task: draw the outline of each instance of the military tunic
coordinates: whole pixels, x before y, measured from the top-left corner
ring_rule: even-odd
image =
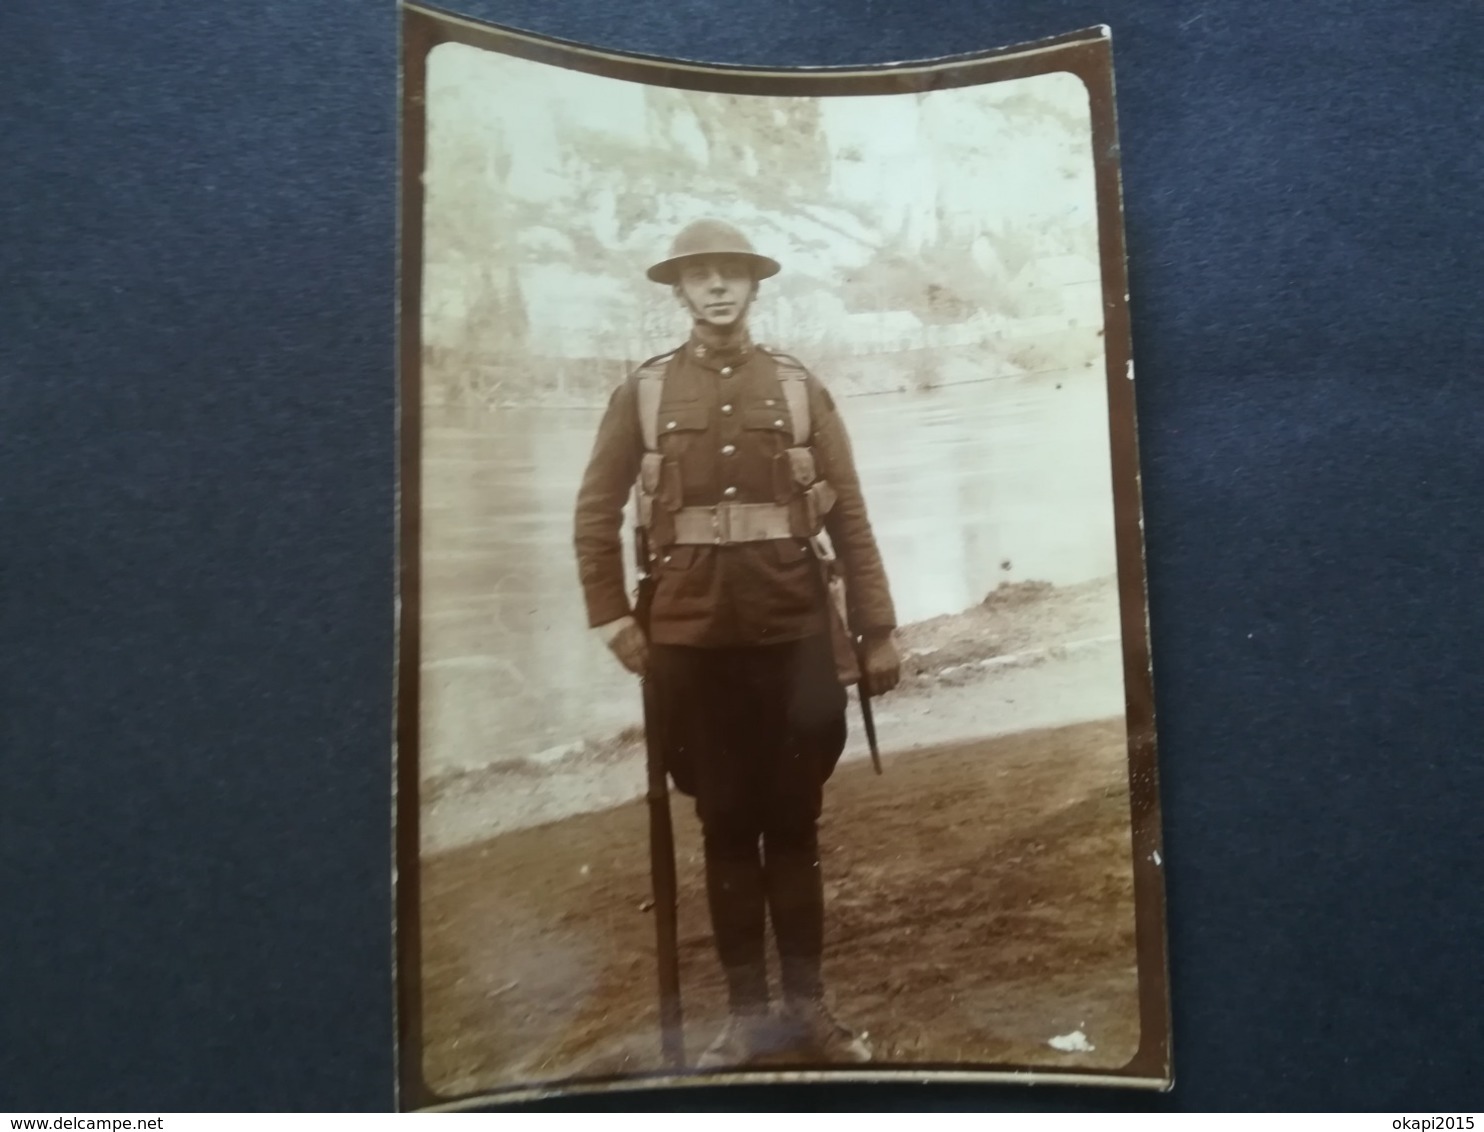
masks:
[[[745,344],[729,351],[706,346],[694,339],[668,356],[658,418],[658,447],[665,457],[664,504],[669,507],[712,506],[721,503],[786,503],[798,497],[784,452],[793,445],[793,425],[773,352]],[[655,586],[649,628],[651,644],[711,648],[764,645],[819,636],[829,631],[818,568],[805,537],[723,545],[656,545]],[[589,624],[603,626],[632,612],[624,580],[621,522],[645,449],[635,373],[614,392],[600,426],[576,505],[575,541]],[[830,393],[811,375],[806,378],[813,449],[818,476],[833,487],[837,499],[824,524],[847,577],[851,630],[858,634],[895,627],[895,615],[881,560],[869,522],[849,441]]]

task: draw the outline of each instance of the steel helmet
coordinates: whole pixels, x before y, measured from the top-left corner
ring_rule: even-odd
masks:
[[[707,255],[731,255],[743,257],[751,261],[756,279],[768,278],[778,273],[781,269],[777,261],[757,253],[745,235],[737,228],[723,221],[712,219],[700,219],[686,226],[674,239],[668,257],[650,267],[647,272],[648,279],[658,283],[673,284],[677,282],[679,269],[684,260]]]

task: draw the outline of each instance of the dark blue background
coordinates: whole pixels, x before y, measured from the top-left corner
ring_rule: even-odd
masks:
[[[0,1110],[379,1108],[391,1104],[389,832],[394,444],[395,11],[389,3],[6,2],[0,9],[0,381],[0,748],[3,758]],[[748,3],[467,0],[464,11],[550,34],[643,52],[776,65],[874,62],[960,52],[1111,22],[1118,75],[1165,804],[1178,1087],[1172,1097],[957,1087],[679,1094],[637,1101],[690,1105],[1484,1108],[1481,993],[1484,605],[1479,596],[1484,520],[1480,185],[1484,183],[1484,11],[1474,0],[1112,4],[1080,0],[758,0]]]

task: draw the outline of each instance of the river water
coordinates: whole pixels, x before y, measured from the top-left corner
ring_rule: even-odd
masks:
[[[421,766],[424,777],[513,758],[554,759],[576,740],[609,736],[639,719],[638,688],[587,629],[571,544],[571,511],[601,410],[542,408],[427,409],[424,421]],[[1005,581],[1041,580],[1062,586],[1108,575],[1116,570],[1105,384],[1101,370],[1002,378],[929,391],[842,398],[838,402],[854,446],[867,502],[902,623],[963,610]]]

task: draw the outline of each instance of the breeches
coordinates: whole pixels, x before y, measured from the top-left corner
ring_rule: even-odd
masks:
[[[812,852],[824,785],[837,764],[845,742],[845,690],[838,682],[829,637],[820,636],[755,647],[707,648],[655,645],[650,650],[651,718],[669,772],[679,790],[694,797],[710,854],[754,857],[760,837],[772,850]]]

